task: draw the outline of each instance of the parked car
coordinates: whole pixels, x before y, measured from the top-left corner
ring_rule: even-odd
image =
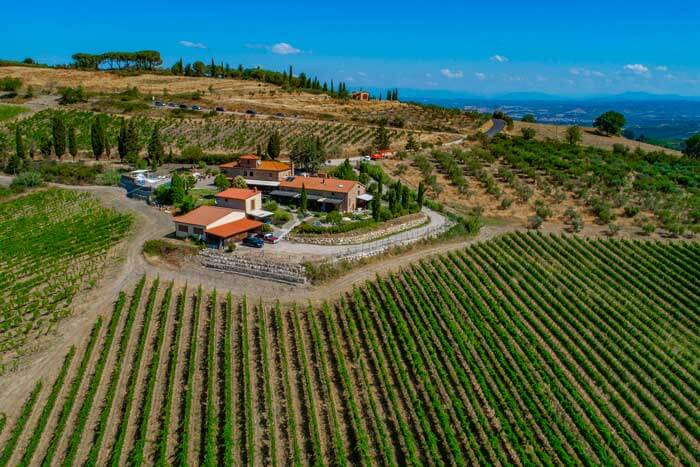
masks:
[[[197,105],[192,105],[191,108],[192,110],[197,111],[201,110],[201,106]]]
[[[154,105],[157,107],[163,107],[164,105],[164,103],[160,101],[155,101]]]
[[[371,160],[379,160],[384,158],[384,155],[381,153],[375,153],[370,156]]]
[[[181,109],[186,109],[189,107],[185,104],[180,104],[179,107]]]
[[[275,117],[279,118],[283,118],[285,117],[284,113],[280,112],[279,112],[275,114]]]
[[[169,107],[173,108],[177,107],[177,104],[173,102],[170,102],[166,105]]]
[[[257,238],[261,239],[266,243],[277,244],[280,240],[280,239],[272,234],[273,233],[259,233],[258,235],[257,233]]]
[[[215,108],[216,112],[225,112],[225,108],[223,107],[217,107]]]
[[[256,111],[251,109],[248,109],[244,112],[247,114],[253,116],[257,115],[257,113]]]
[[[263,240],[254,236],[249,236],[245,238],[244,238],[242,242],[243,245],[255,248],[263,248],[264,244]]]
[[[366,155],[362,157],[362,160],[366,161],[370,161],[373,159],[368,155]]]

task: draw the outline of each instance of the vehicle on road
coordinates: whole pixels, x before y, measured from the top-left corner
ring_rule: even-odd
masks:
[[[180,104],[179,107],[181,109],[186,109],[189,107],[185,104]]]
[[[245,238],[244,238],[242,242],[242,246],[243,245],[255,248],[263,248],[264,244],[263,240],[254,236],[249,236]]]
[[[372,160],[371,156],[367,155],[366,155],[362,157],[362,160],[365,161],[370,161]]]
[[[256,237],[262,240],[266,243],[275,244],[279,242],[280,240],[281,239],[275,236],[271,233],[259,233]]]
[[[225,108],[223,107],[217,107],[215,108],[216,112],[225,112]]]
[[[375,153],[370,156],[371,161],[372,160],[379,160],[384,158],[384,155],[380,153]]]
[[[275,117],[278,118],[283,118],[285,117],[284,113],[280,112],[279,112],[275,114]]]
[[[163,107],[165,104],[163,102],[159,101],[155,101],[154,105],[157,107]]]
[[[173,102],[170,102],[166,105],[169,107],[173,108],[177,107],[177,104]]]
[[[197,111],[202,110],[201,106],[197,105],[192,105],[191,108],[192,110]]]
[[[254,116],[258,114],[257,113],[256,111],[251,109],[248,109],[244,112],[248,115]]]

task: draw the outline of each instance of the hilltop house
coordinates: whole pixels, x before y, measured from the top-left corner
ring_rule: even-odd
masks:
[[[223,164],[219,166],[221,172],[228,177],[232,179],[238,176],[244,177],[249,187],[255,187],[263,191],[268,192],[278,187],[280,181],[293,175],[293,169],[292,165],[279,161],[265,160],[261,160],[257,155],[250,154],[240,156],[238,161]]]
[[[368,101],[369,99],[369,93],[365,91],[357,91],[352,93],[352,99],[357,100],[364,101]]]
[[[351,212],[357,209],[358,203],[358,197],[365,193],[365,187],[357,182],[322,176],[316,177],[294,176],[281,181],[277,190],[273,190],[269,196],[281,202],[299,204],[302,187],[306,190],[309,209],[324,211],[338,210],[342,212]]]
[[[186,214],[173,218],[176,229],[176,238],[195,238],[215,247],[221,247],[230,242],[240,240],[251,234],[259,231],[262,223],[256,220],[248,219],[244,211],[218,206],[201,206]]]

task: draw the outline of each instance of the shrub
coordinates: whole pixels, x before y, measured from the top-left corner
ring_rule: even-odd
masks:
[[[268,224],[262,224],[261,228],[261,232],[264,233],[271,233],[273,230],[272,226]]]
[[[66,105],[73,104],[87,101],[86,96],[84,91],[82,87],[78,86],[77,88],[73,88],[69,87],[63,88],[60,92],[61,96],[59,102],[62,105]]]
[[[501,200],[500,207],[503,211],[504,210],[508,209],[512,204],[513,203],[513,199],[511,198],[504,198]]]
[[[16,189],[37,187],[43,185],[43,180],[41,174],[38,172],[33,171],[29,172],[25,172],[18,175],[13,179],[11,184],[11,188]]]
[[[113,169],[101,174],[97,176],[96,180],[99,185],[112,186],[118,186],[121,176],[120,171]]]
[[[325,218],[325,222],[333,224],[338,225],[342,222],[342,216],[340,212],[335,210],[328,213]]]
[[[10,77],[5,77],[0,79],[0,91],[11,92],[16,93],[21,86],[22,82],[20,78]]]
[[[646,222],[642,225],[642,229],[645,234],[649,235],[653,233],[656,229],[656,225],[652,222]]]
[[[197,163],[205,156],[201,147],[197,145],[188,145],[183,149],[181,153],[181,157],[185,159],[191,163]]]
[[[527,140],[531,140],[535,138],[536,134],[536,130],[532,128],[526,127],[521,129],[521,131],[523,139]]]
[[[290,213],[282,209],[279,208],[274,211],[274,213],[272,217],[273,223],[277,224],[275,225],[280,225],[285,223],[289,221],[292,217]]]
[[[629,153],[629,149],[626,145],[619,143],[615,143],[613,146],[613,153],[619,155],[626,155]]]
[[[626,217],[631,218],[635,217],[640,211],[640,210],[639,206],[633,205],[627,205],[629,206],[625,206],[624,210],[625,214]]]
[[[542,225],[544,221],[545,220],[541,217],[537,215],[536,215],[528,219],[528,228],[533,229],[539,229]]]
[[[263,205],[263,209],[274,213],[278,208],[278,204],[277,202],[273,200],[268,200],[270,201],[266,201]]]
[[[613,223],[609,223],[608,226],[608,234],[611,236],[615,236],[620,231],[621,227],[617,224]]]
[[[543,201],[539,200],[536,203],[536,215],[544,220],[545,220],[552,216],[552,211],[550,207],[545,205]]]

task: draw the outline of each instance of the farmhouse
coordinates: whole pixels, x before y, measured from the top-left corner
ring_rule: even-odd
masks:
[[[230,188],[219,193],[215,197],[217,206],[228,208],[244,212],[249,217],[259,220],[263,220],[270,217],[273,213],[262,209],[262,193],[256,189],[250,189]]]
[[[358,197],[365,193],[365,187],[357,182],[322,176],[317,177],[293,176],[281,181],[278,189],[271,192],[270,196],[281,202],[299,204],[301,195],[302,187],[306,190],[309,208],[324,211],[338,210],[342,212],[350,212],[356,210]]]
[[[244,211],[218,206],[201,206],[188,213],[173,219],[176,229],[176,236],[180,238],[195,238],[213,246],[220,247],[230,242],[242,239],[248,235],[259,230],[262,225],[259,221],[247,218]]]
[[[365,91],[358,91],[352,93],[352,97],[354,100],[367,101],[369,100],[369,93]]]
[[[293,167],[289,164],[283,162],[266,160],[264,161],[254,154],[247,154],[240,157],[238,161],[226,163],[219,166],[221,172],[228,177],[232,179],[238,176],[244,177],[248,186],[256,187],[264,191],[270,191],[279,186],[279,182],[288,177],[293,175]]]

